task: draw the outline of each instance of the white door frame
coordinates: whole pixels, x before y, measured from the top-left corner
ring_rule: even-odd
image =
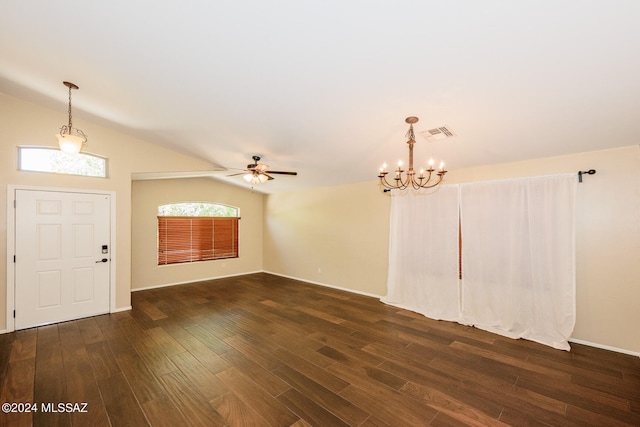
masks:
[[[111,262],[109,263],[110,269],[110,298],[109,309],[110,313],[116,312],[116,230],[116,196],[115,192],[98,190],[84,189],[76,189],[49,187],[41,187],[17,185],[8,184],[7,187],[7,231],[6,260],[7,270],[6,293],[6,332],[11,332],[15,330],[15,319],[13,315],[15,308],[15,265],[14,261],[15,249],[15,210],[14,203],[16,190],[26,190],[52,192],[77,193],[104,195],[109,195],[111,200],[110,225],[110,248]]]

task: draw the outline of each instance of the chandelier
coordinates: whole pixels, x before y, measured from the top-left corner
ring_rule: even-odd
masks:
[[[69,119],[68,125],[63,125],[60,129],[60,133],[56,135],[60,150],[65,153],[70,154],[78,154],[82,148],[82,147],[87,141],[87,136],[80,130],[72,127],[72,118],[71,95],[72,89],[80,89],[77,85],[66,81],[62,83],[69,88],[68,120]]]
[[[417,173],[414,169],[413,164],[413,147],[416,142],[414,133],[413,124],[418,122],[418,117],[409,117],[405,120],[410,126],[406,135],[408,139],[407,143],[409,146],[409,166],[406,172],[402,169],[403,164],[400,160],[394,174],[393,180],[390,184],[386,176],[390,173],[386,170],[387,166],[385,162],[381,168],[378,177],[385,192],[395,189],[404,190],[408,188],[412,188],[417,190],[423,188],[431,188],[440,184],[447,171],[444,168],[444,162],[441,162],[437,171],[433,167],[433,159],[428,162],[428,169],[420,169]]]

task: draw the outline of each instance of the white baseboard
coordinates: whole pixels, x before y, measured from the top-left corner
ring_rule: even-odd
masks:
[[[569,338],[569,342],[588,346],[602,349],[634,356],[640,357],[640,352],[636,352],[628,350],[610,346],[591,342],[572,338]]]
[[[135,292],[140,291],[160,288],[173,286],[186,284],[190,284],[199,282],[204,281],[220,279],[240,276],[264,272],[264,271],[260,270],[258,271],[248,272],[219,276],[211,277],[179,282],[170,283],[155,285],[139,288],[132,288],[130,292]]]
[[[274,275],[307,283],[344,291],[361,295],[380,299],[383,296],[374,294],[347,288],[345,288],[333,285],[320,282],[312,281],[296,277],[281,274],[269,271],[263,271],[266,273]]]
[[[118,308],[110,312],[112,313],[116,313],[121,312],[128,311],[132,310],[132,306],[128,306],[124,307]]]

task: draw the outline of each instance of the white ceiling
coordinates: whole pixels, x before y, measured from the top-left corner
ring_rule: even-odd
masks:
[[[67,89],[61,82],[67,79],[81,88],[73,93],[74,125],[90,120],[158,144],[182,150],[225,168],[244,168],[256,154],[274,170],[298,170],[298,177],[281,176],[255,189],[268,193],[372,180],[382,162],[407,161],[405,116],[419,116],[416,133],[445,124],[459,135],[454,138],[430,143],[418,137],[416,164],[425,164],[428,157],[443,158],[450,169],[640,144],[640,0],[519,1],[285,0],[188,1],[168,0],[56,0],[0,1],[0,91],[61,111],[61,125],[66,122]],[[240,177],[226,178],[230,172],[216,172],[217,177],[247,186]]]

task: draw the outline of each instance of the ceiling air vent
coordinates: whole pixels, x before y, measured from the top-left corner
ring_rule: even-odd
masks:
[[[430,142],[437,141],[453,137],[457,135],[456,133],[452,131],[449,127],[445,126],[441,126],[436,128],[421,132],[419,133]]]

